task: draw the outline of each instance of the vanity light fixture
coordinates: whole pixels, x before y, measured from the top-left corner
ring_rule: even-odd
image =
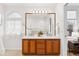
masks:
[[[51,10],[47,9],[42,9],[38,8],[40,9],[32,9],[31,12],[34,13],[39,13],[37,14],[41,13],[39,14],[46,13],[47,13]]]

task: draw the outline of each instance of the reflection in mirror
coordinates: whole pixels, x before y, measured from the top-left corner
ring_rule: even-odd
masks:
[[[55,27],[55,15],[53,14],[49,14],[45,13],[47,14],[42,13],[44,14],[38,13],[40,14],[26,14],[26,29],[25,33],[26,31],[26,36],[31,37],[39,37],[43,36],[41,37],[50,36],[54,36],[55,34],[55,30],[54,32],[55,28],[54,25]]]

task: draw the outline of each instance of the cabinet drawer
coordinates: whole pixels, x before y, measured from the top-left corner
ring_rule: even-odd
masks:
[[[37,49],[44,49],[45,47],[45,45],[37,45]]]
[[[37,44],[45,44],[45,40],[42,40],[40,39],[35,41],[37,41]]]
[[[45,49],[41,48],[39,48],[38,50],[37,48],[37,53],[38,55],[45,54]]]
[[[37,42],[37,49],[42,49],[40,48],[45,49],[45,40],[37,40],[36,44]]]

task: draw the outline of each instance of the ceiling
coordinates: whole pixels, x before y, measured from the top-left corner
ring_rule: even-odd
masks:
[[[69,6],[79,6],[79,3],[66,3],[68,7]]]
[[[17,6],[15,5],[19,6],[17,5],[22,6],[53,6],[54,7],[58,4],[56,3],[2,3],[2,5],[11,6],[12,5],[13,6]]]

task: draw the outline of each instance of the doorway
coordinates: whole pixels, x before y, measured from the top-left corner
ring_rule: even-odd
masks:
[[[79,39],[78,41],[79,37],[79,20],[78,17],[79,11],[78,7],[79,9],[79,4],[69,3],[67,3],[64,7],[64,17],[65,21],[64,19],[65,27],[65,36],[67,40],[67,55],[70,56],[79,55]]]

